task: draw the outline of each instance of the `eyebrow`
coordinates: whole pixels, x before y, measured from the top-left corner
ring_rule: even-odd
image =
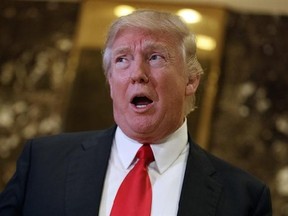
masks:
[[[131,51],[131,48],[127,46],[122,46],[124,47],[119,47],[112,51],[112,56],[113,56],[126,53]]]
[[[144,43],[144,50],[146,50],[151,51],[155,49],[160,51],[162,52],[169,53],[168,49],[167,48],[167,44],[162,43],[158,42],[156,42],[148,41]]]
[[[143,50],[146,51],[159,50],[161,52],[169,53],[168,48],[167,50],[167,45],[163,43],[151,41],[145,41],[143,44]],[[129,53],[133,50],[131,47],[132,46],[121,46],[112,51],[112,56],[124,54]]]

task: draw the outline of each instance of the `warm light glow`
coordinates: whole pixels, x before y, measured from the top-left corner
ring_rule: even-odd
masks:
[[[136,9],[128,5],[120,5],[116,7],[115,6],[114,13],[117,17],[119,17],[124,16],[129,14],[133,12]]]
[[[197,45],[198,48],[203,50],[210,51],[215,49],[216,47],[216,42],[214,38],[204,35],[197,35],[196,39]]]
[[[190,9],[182,9],[178,11],[177,14],[178,15],[187,23],[192,24],[190,23],[195,23],[199,22],[202,18],[201,14],[198,12],[194,10]]]

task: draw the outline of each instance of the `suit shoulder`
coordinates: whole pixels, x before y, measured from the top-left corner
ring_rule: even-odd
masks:
[[[265,184],[264,182],[263,182],[258,178],[244,170],[217,156],[203,149],[199,146],[196,144],[191,147],[195,149],[197,153],[195,154],[202,160],[201,163],[205,165],[204,169],[208,169],[206,168],[210,166],[209,171],[211,173],[215,176],[213,177],[217,179],[225,185],[225,184],[244,185],[254,187],[259,187],[259,189],[266,185]]]
[[[222,200],[224,200],[221,205],[223,205],[223,209],[227,209],[233,206],[240,209],[249,209],[249,216],[252,211],[258,212],[252,215],[272,215],[271,204],[271,199],[269,187],[261,180],[257,177],[251,174],[244,170],[239,168],[208,152],[203,150],[207,157],[210,162],[214,168],[214,173],[212,174],[212,178],[222,185]],[[231,215],[230,213],[228,214],[222,214],[225,215]]]
[[[240,185],[245,186],[249,188],[255,188],[260,190],[264,187],[266,187],[264,182],[257,177],[250,173],[214,155],[208,152],[206,152],[207,155],[211,162],[215,168],[217,177],[225,184],[232,182],[236,185]]]
[[[94,131],[73,132],[69,133],[63,133],[55,135],[40,137],[35,138],[30,140],[29,143],[33,143],[33,147],[36,148],[69,148],[73,147],[78,146],[87,140],[95,139],[93,140],[101,139],[101,137],[110,136],[114,133],[114,128],[109,128],[109,129]]]

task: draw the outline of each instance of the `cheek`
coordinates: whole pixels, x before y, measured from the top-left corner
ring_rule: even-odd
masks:
[[[159,88],[161,88],[162,93],[169,96],[169,95],[173,96],[181,94],[185,95],[185,92],[186,82],[184,77],[169,75],[166,76],[161,78],[160,77],[161,81],[157,83],[159,84]]]
[[[156,89],[159,98],[159,102],[160,102],[162,108],[170,110],[176,110],[180,107],[179,104],[181,104],[184,97],[180,95],[185,94],[181,92],[183,91],[181,90],[180,92],[180,86],[174,85],[176,84],[170,81],[171,82],[166,82],[166,84],[160,86],[159,84],[157,91]]]
[[[125,94],[126,88],[127,84],[126,86],[127,81],[122,77],[110,77],[109,80],[110,95],[113,100],[117,100],[118,98],[124,96]]]

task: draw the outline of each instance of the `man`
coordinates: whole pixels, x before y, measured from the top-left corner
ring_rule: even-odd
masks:
[[[103,64],[106,76],[109,83],[116,126],[108,130],[67,134],[35,139],[28,142],[18,162],[15,174],[0,197],[0,216],[16,215],[33,216],[79,215],[83,216],[102,215],[155,215],[168,216],[178,215],[201,216],[272,216],[269,189],[257,179],[211,155],[194,143],[188,134],[186,117],[194,107],[195,95],[199,82],[202,69],[196,58],[196,50],[194,37],[178,17],[168,13],[145,10],[141,10],[116,20],[110,29],[104,51]],[[141,172],[145,178],[145,184],[137,179]],[[130,174],[140,167],[136,175]],[[152,160],[143,162],[147,156]],[[138,155],[148,155],[143,157]]]

